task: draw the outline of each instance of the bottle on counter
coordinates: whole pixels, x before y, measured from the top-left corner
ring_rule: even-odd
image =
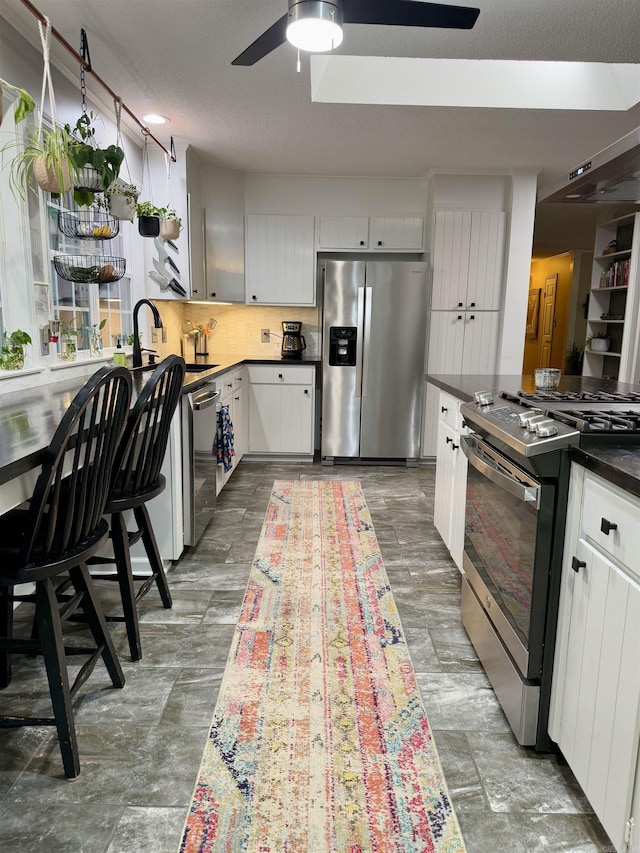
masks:
[[[118,338],[117,343],[116,351],[113,358],[114,363],[122,366],[126,366],[126,355],[122,347],[120,338]]]

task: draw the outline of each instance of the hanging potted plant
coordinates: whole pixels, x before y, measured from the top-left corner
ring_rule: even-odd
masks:
[[[35,111],[35,102],[32,96],[24,89],[15,86],[0,78],[0,96],[3,90],[14,93],[17,97],[14,112],[14,123],[17,124]],[[0,125],[2,121],[2,111],[0,108]]]
[[[124,155],[123,149],[117,145],[111,145],[104,149],[97,147],[95,140],[95,129],[92,123],[94,114],[83,112],[73,128],[65,124],[66,131],[74,141],[71,152],[76,167],[74,183],[74,199],[79,206],[91,206],[95,200],[95,193],[107,190],[117,180]]]
[[[111,214],[119,219],[123,220],[133,221],[136,214],[136,205],[140,192],[134,184],[126,182],[119,178],[105,191],[106,204]]]
[[[155,237],[159,235],[160,231],[160,227],[161,209],[153,205],[150,201],[136,203],[136,214],[138,218],[138,229],[141,236],[146,237]]]
[[[3,340],[3,344],[0,353],[0,368],[7,370],[20,370],[24,368],[25,354],[25,346],[33,342],[29,334],[22,330],[18,329],[10,334],[4,331]]]
[[[181,230],[181,220],[174,209],[170,208],[160,208],[160,227],[159,236],[166,240],[174,240],[178,238]]]
[[[43,83],[43,98],[40,107],[38,125],[30,129],[25,144],[22,139],[10,142],[3,150],[9,147],[16,147],[20,149],[11,162],[10,184],[15,194],[24,199],[27,189],[34,189],[32,179],[46,192],[58,195],[70,189],[76,169],[75,161],[71,150],[74,143],[67,129],[57,123],[55,103],[49,61],[49,48],[51,29],[50,23],[47,19],[46,26],[39,23],[44,60]],[[32,98],[25,91],[2,83],[7,87],[19,94],[15,116],[16,122],[20,121],[36,109]],[[44,92],[48,92],[51,114],[51,127],[43,127]]]

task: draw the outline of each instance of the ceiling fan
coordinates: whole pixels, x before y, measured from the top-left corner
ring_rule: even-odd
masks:
[[[289,0],[288,12],[273,24],[233,61],[232,65],[251,66],[287,41],[300,49],[318,52],[334,49],[342,42],[342,24],[378,24],[392,26],[436,27],[443,28],[472,29],[481,10],[476,8],[410,0]]]

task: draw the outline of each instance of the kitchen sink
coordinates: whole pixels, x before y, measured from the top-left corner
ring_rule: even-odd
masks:
[[[186,373],[196,373],[203,372],[218,366],[217,364],[186,364]]]

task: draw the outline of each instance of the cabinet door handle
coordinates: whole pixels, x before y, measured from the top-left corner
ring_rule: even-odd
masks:
[[[469,306],[469,307],[474,308],[476,307],[476,303],[475,302],[471,302]]]
[[[241,397],[238,396],[234,397],[235,402],[236,401],[238,401],[241,399],[239,398]]]
[[[441,406],[441,413],[445,413],[448,412],[448,408],[444,407]]]
[[[216,292],[213,292],[209,295],[211,295],[211,298],[216,298]]]
[[[278,377],[281,381],[283,378],[283,374],[279,373],[278,376]]]
[[[454,440],[450,437],[446,437],[446,443],[452,443],[453,441]]]
[[[257,301],[257,295],[252,295],[252,299],[253,301]]]
[[[382,240],[378,240],[380,241],[377,241],[377,245],[380,246],[384,245]]]
[[[574,571],[578,573],[580,569],[586,567],[586,562],[578,559],[576,556],[572,557],[571,566]]]
[[[475,314],[474,316],[473,314],[469,316],[469,320],[474,320],[475,318]]]
[[[462,315],[457,315],[457,320],[461,320],[463,319]]]
[[[451,446],[452,451],[458,450],[459,446],[452,442],[452,448]]]
[[[360,240],[359,243],[360,246],[365,246],[365,242],[364,240]]]
[[[309,391],[308,389],[304,389],[304,395],[308,396],[309,395]]]
[[[605,535],[609,535],[612,530],[617,530],[617,524],[611,522],[604,518],[601,518],[601,525],[600,529]]]

